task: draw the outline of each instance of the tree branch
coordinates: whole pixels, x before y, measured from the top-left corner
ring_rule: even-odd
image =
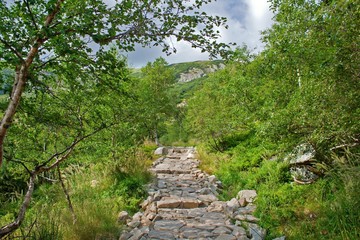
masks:
[[[57,168],[59,180],[61,184],[61,186],[66,197],[66,199],[68,203],[69,209],[72,215],[73,219],[73,224],[75,224],[77,220],[76,214],[75,214],[74,210],[69,194],[63,181],[61,171],[59,165]]]
[[[62,56],[59,55],[57,56],[52,58],[47,61],[43,62],[42,64],[37,66],[33,68],[35,70],[43,68],[43,67],[49,63],[53,62],[57,60]]]
[[[112,125],[103,126],[88,134],[84,136],[74,140],[71,145],[61,152],[53,155],[46,161],[42,165],[35,167],[35,170],[31,171],[30,174],[29,187],[24,199],[23,203],[20,208],[17,218],[12,222],[0,228],[0,239],[5,236],[16,230],[21,224],[25,217],[26,211],[30,203],[31,199],[34,189],[34,183],[35,179],[40,173],[49,171],[59,166],[59,164],[65,160],[71,153],[74,149],[76,145],[80,142],[106,128],[113,126],[115,124],[110,124]],[[56,161],[52,164],[46,168],[46,164],[52,160],[56,157]]]
[[[26,170],[30,175],[31,173],[31,172],[25,164],[24,162],[17,160],[12,159],[10,160],[9,161],[21,164]]]
[[[7,48],[11,50],[17,57],[22,63],[24,63],[24,59],[22,58],[22,54],[14,48],[6,41],[1,38],[0,37],[0,42],[2,42],[5,46]]]
[[[74,149],[77,144],[82,141],[94,135],[100,131],[104,129],[114,125],[115,124],[111,124],[111,125],[101,127],[90,133],[81,137],[79,137],[79,136],[75,138],[71,145],[70,145],[62,151],[57,153],[53,154],[50,158],[40,165],[36,167],[34,173],[38,174],[44,172],[46,172],[56,167],[68,157]],[[49,163],[55,159],[54,163],[47,167],[45,166]]]
[[[36,23],[35,19],[30,7],[28,0],[25,0],[25,2],[26,6],[31,18],[33,24],[36,29],[37,31],[38,29],[38,27]]]
[[[357,142],[353,143],[349,143],[340,145],[330,148],[331,152],[332,151],[343,148],[350,147],[350,148],[353,147],[360,145],[360,142]]]

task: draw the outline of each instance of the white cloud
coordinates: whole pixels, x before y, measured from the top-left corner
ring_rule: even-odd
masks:
[[[260,39],[261,37],[260,32],[271,26],[272,22],[272,14],[269,8],[269,3],[265,0],[219,0],[204,7],[204,9],[208,14],[215,15],[224,16],[228,18],[229,29],[220,29],[221,35],[219,41],[227,43],[231,42],[235,42],[241,46],[243,42],[248,45],[250,49],[257,48],[257,51],[261,50],[263,46]],[[203,60],[208,59],[208,54],[199,52],[201,50],[192,49],[190,45],[184,42],[175,43],[177,53],[167,57],[164,53],[162,53],[160,48],[156,48],[144,49],[140,47],[135,52],[127,54],[130,66],[138,67],[143,66],[149,61],[153,61],[158,57],[162,56],[170,63],[190,61]]]

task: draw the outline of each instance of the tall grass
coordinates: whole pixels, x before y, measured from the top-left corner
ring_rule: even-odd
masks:
[[[118,212],[125,210],[133,213],[139,210],[139,204],[146,195],[145,186],[151,179],[151,175],[148,170],[153,158],[152,152],[156,146],[151,143],[146,143],[144,146],[123,150],[116,159],[112,158],[106,158],[88,161],[88,164],[84,164],[78,165],[77,162],[84,162],[84,159],[72,159],[72,164],[63,169],[63,176],[64,182],[69,192],[76,217],[76,221],[74,224],[73,217],[68,206],[63,190],[59,184],[45,184],[37,188],[35,192],[32,206],[27,215],[26,220],[19,230],[12,234],[9,238],[40,240],[58,240],[65,239],[77,240],[100,239],[118,239],[120,235],[122,227],[117,220]],[[0,219],[0,222],[7,222],[12,219],[11,214],[9,214]]]

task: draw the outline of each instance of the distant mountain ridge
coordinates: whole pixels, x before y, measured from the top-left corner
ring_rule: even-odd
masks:
[[[200,61],[188,62],[176,63],[168,65],[168,67],[173,69],[176,79],[177,82],[181,83],[190,82],[196,79],[203,78],[201,77],[205,77],[210,73],[212,73],[224,68],[225,68],[225,65],[223,60],[214,60],[212,61]],[[132,75],[137,77],[141,77],[141,73],[140,69],[132,69]]]
[[[173,69],[177,80],[179,82],[189,82],[199,78],[204,77],[208,74],[219,70],[224,68],[225,66],[224,61],[220,60],[217,60],[213,61],[202,61],[186,62],[182,63],[170,64],[169,67]]]

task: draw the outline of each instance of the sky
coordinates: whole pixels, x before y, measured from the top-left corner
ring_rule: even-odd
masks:
[[[217,0],[217,1],[207,5],[202,9],[210,15],[217,15],[227,17],[229,28],[227,29],[221,29],[221,37],[219,41],[227,43],[234,42],[241,46],[244,43],[251,49],[257,52],[263,50],[263,45],[261,41],[261,36],[260,32],[270,27],[272,23],[273,14],[269,9],[269,5],[268,0]],[[140,67],[145,66],[147,62],[151,62],[160,57],[164,57],[168,63],[175,63],[202,60],[208,60],[208,54],[199,52],[200,50],[191,48],[190,45],[184,42],[179,42],[174,44],[178,52],[169,56],[161,52],[161,48],[157,47],[147,48],[137,47],[135,52],[127,53],[123,54],[128,57],[128,62],[130,67]]]

